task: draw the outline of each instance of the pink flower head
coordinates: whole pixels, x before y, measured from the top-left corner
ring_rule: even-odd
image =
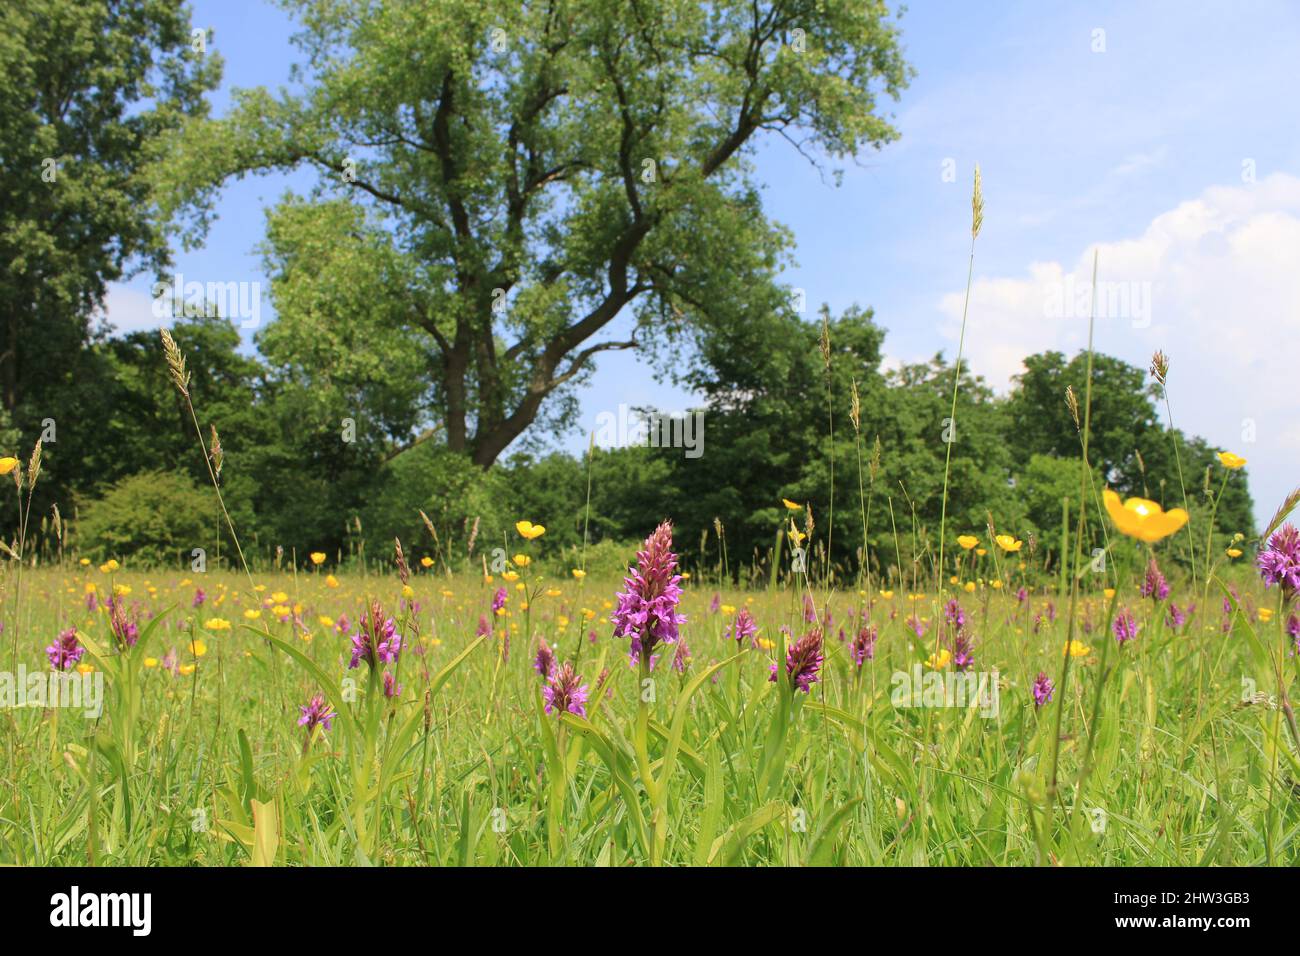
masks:
[[[580,716],[586,717],[585,705],[588,698],[588,686],[581,683],[581,679],[570,662],[566,662],[553,671],[542,691],[545,713],[550,714],[555,711],[567,712]]]
[[[556,666],[555,654],[544,639],[539,639],[539,647],[534,660],[534,668],[544,680],[550,677]]]
[[[676,572],[678,560],[672,549],[672,526],[666,520],[647,538],[642,549],[637,554],[637,568],[624,578],[625,589],[618,594],[618,605],[611,618],[615,636],[632,638],[638,643],[640,653],[651,653],[657,643],[675,643],[678,638],[678,626],[687,619],[676,611],[681,597],[680,576]]]
[[[734,640],[739,644],[748,639],[752,639],[759,629],[748,608],[741,608],[737,614],[732,624],[728,625],[724,632],[725,636],[729,639]]]
[[[787,649],[786,662],[786,672],[792,688],[808,693],[812,684],[820,680],[820,670],[824,661],[823,648],[823,634],[820,628],[815,627]],[[777,682],[777,663],[772,661],[769,682]]]
[[[865,661],[874,659],[874,649],[878,636],[875,626],[862,626],[850,645],[850,654],[855,664],[861,669]]]
[[[379,602],[373,602],[369,610],[362,618],[355,633],[351,634],[352,654],[348,669],[355,669],[363,659],[372,669],[381,664],[395,663],[402,647],[402,637],[397,633],[395,621],[386,615]]]
[[[1259,552],[1257,566],[1266,587],[1279,584],[1289,596],[1300,591],[1300,532],[1289,522],[1270,537],[1267,548]]]
[[[81,660],[85,652],[85,648],[79,644],[76,628],[69,628],[60,632],[53,644],[44,649],[52,667],[56,670],[69,670]]]

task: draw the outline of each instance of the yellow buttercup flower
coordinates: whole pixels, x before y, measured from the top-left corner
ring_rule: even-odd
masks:
[[[952,658],[951,652],[947,648],[943,648],[939,652],[930,654],[926,661],[926,666],[934,670],[942,670],[951,662]]]
[[[402,596],[408,599],[414,598],[414,590],[408,585],[404,585],[401,590]]]
[[[421,566],[427,569],[433,566],[434,562],[432,558],[428,556],[425,556],[420,559]]]
[[[801,545],[806,536],[804,533],[795,528],[792,523],[788,533],[791,539],[796,547],[802,546]]]
[[[975,553],[979,556],[982,557],[987,554],[987,550],[983,548],[977,548]]]
[[[884,600],[889,600],[893,598],[893,590],[882,589],[879,593],[880,593],[880,597]]]
[[[782,502],[786,508],[791,511],[798,511],[802,509],[801,505],[789,499],[782,498]]]
[[[326,554],[323,552],[313,552],[308,556],[314,565],[318,566],[324,563],[326,559]]]
[[[995,541],[1002,550],[1006,552],[1018,552],[1023,543],[1013,535],[1005,534],[1000,534],[995,536]]]
[[[722,604],[719,609],[723,616],[730,616],[736,614],[736,607],[728,604]]]
[[[513,582],[518,581],[519,577],[518,573],[513,571],[504,571],[501,576],[506,582]]]
[[[1240,469],[1247,463],[1246,459],[1227,451],[1220,451],[1217,456],[1221,464],[1226,468],[1232,470]]]
[[[338,580],[332,575],[327,575],[325,583],[330,588],[338,588],[339,584]]]
[[[1259,620],[1264,623],[1269,622],[1272,618],[1273,614],[1273,610],[1269,608],[1260,608],[1258,611]]]
[[[99,570],[104,573],[110,573],[119,570],[120,566],[118,562],[114,559],[110,559],[100,566]]]
[[[979,542],[977,537],[970,535],[960,535],[957,539],[958,544],[965,550],[970,550],[976,547]]]
[[[964,589],[967,593],[973,593],[976,589],[976,584],[972,581],[968,581],[963,585]]]
[[[244,617],[249,620],[255,620],[261,617],[261,610],[249,608],[242,613]]]
[[[19,464],[19,460],[15,457],[7,457],[0,457],[0,476],[7,475],[15,469]]]
[[[230,622],[224,619],[215,617],[207,620],[204,625],[204,628],[211,631],[216,631],[229,630],[231,626]]]
[[[1102,494],[1106,509],[1116,527],[1121,533],[1148,543],[1156,542],[1177,532],[1188,520],[1188,512],[1178,507],[1165,512],[1157,502],[1139,498],[1129,498],[1121,503],[1119,494],[1107,488]]]
[[[990,587],[994,589],[1000,589],[1003,585],[1002,579],[994,579],[989,582]]]
[[[153,657],[146,657],[143,663],[146,668],[152,668],[157,667],[159,662],[157,658]]]
[[[528,540],[532,540],[543,535],[546,530],[544,526],[535,524],[527,520],[523,520],[516,523],[516,529],[521,536]]]
[[[1104,597],[1108,600],[1114,597],[1115,593],[1116,593],[1114,588],[1105,588],[1103,591]]]
[[[91,563],[89,559],[84,557],[78,560],[79,565],[83,567],[87,566]]]
[[[585,570],[579,569],[572,569],[571,573],[574,578],[580,580],[585,578],[586,574]]]
[[[1243,553],[1240,549],[1236,548],[1228,548],[1226,551],[1227,556],[1234,559],[1240,557]]]
[[[1063,648],[1063,656],[1068,653],[1071,657],[1082,657],[1086,656],[1090,653],[1091,649],[1082,642],[1078,640],[1070,640]]]
[[[192,640],[190,647],[192,653],[196,658],[204,656],[207,652],[207,645],[203,640],[195,638],[197,639]]]
[[[530,564],[530,560],[529,556],[522,554],[516,554],[513,558],[513,563],[518,567],[526,567]]]

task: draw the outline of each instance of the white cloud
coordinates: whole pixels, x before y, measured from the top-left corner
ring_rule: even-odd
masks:
[[[1034,262],[1019,276],[981,277],[972,286],[965,350],[972,367],[998,388],[1007,388],[1026,355],[1053,348],[1071,354],[1087,345],[1088,301],[1094,249],[1099,255],[1095,348],[1145,368],[1154,349],[1163,349],[1171,358],[1170,394],[1177,426],[1248,457],[1257,514],[1267,519],[1283,496],[1300,482],[1300,425],[1293,396],[1300,363],[1300,178],[1277,173],[1254,184],[1213,187],[1154,218],[1140,236],[1099,243],[1084,249],[1074,263]],[[945,319],[940,333],[955,345],[960,329],[963,295],[960,290],[943,295],[939,304]]]
[[[114,283],[109,285],[103,308],[103,315],[114,328],[115,333],[121,335],[136,331],[158,329],[165,323],[153,314],[153,300],[148,292],[127,285]]]

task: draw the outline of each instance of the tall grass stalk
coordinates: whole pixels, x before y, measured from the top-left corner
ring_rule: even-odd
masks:
[[[957,438],[956,427],[956,411],[972,280],[975,243],[982,225],[984,208],[982,193],[980,168],[976,164],[972,194],[972,223],[968,267],[958,348],[954,369],[951,405],[946,440],[943,488],[941,502],[941,519],[939,537],[937,577],[937,591],[942,592],[943,559],[946,540],[946,519],[952,447]]]

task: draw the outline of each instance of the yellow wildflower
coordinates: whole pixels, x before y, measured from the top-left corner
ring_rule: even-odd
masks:
[[[1166,512],[1157,502],[1134,497],[1121,502],[1119,494],[1107,488],[1102,494],[1106,509],[1117,529],[1125,535],[1150,543],[1166,538],[1181,529],[1188,519],[1188,513],[1179,507]]]

